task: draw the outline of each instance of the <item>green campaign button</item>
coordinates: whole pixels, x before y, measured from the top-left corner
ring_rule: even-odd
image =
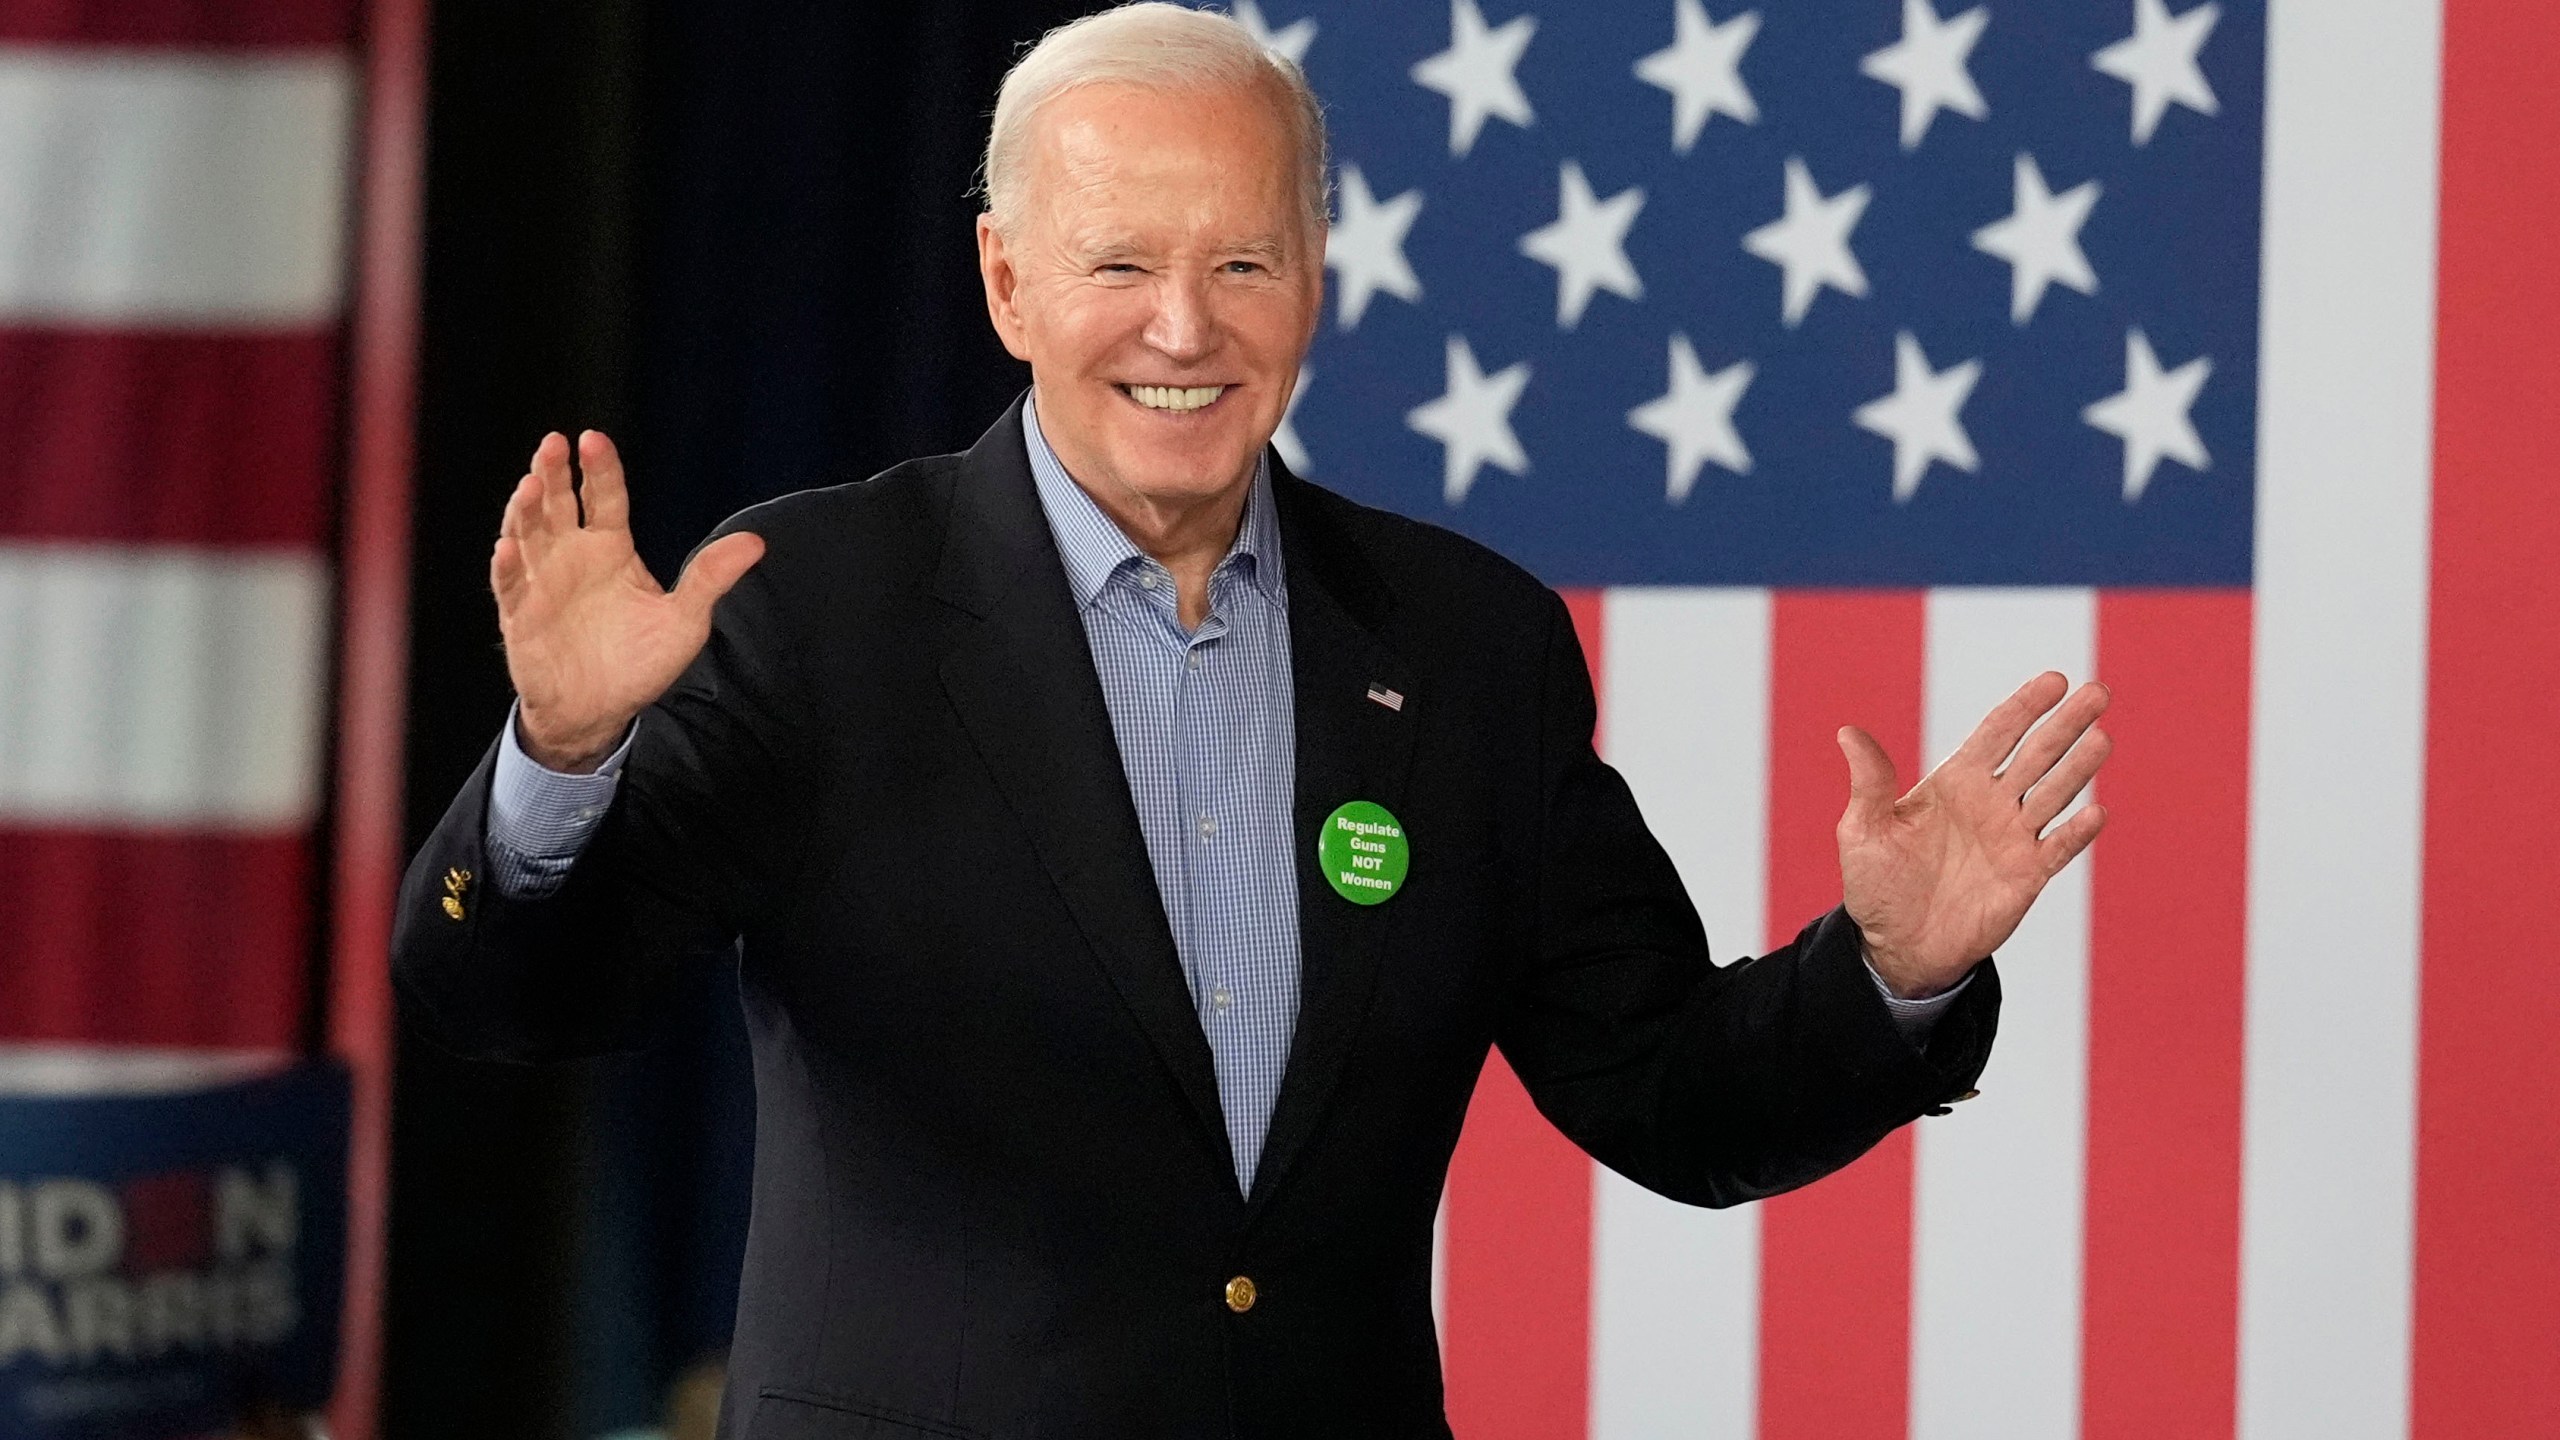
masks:
[[[1318,838],[1318,860],[1328,882],[1344,898],[1358,905],[1376,905],[1393,897],[1403,885],[1409,865],[1409,847],[1403,828],[1390,812],[1376,803],[1357,799],[1341,805],[1325,819]]]

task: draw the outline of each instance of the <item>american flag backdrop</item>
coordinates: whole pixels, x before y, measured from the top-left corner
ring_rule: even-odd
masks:
[[[356,1064],[359,1109],[343,1436],[369,1435],[389,1017],[382,959],[397,843],[399,677],[404,646],[407,402],[423,17],[409,0],[0,0],[0,1043],[274,1052],[306,1044],[327,898],[339,905],[343,969],[328,993],[334,1048]],[[337,846],[324,831],[332,750],[357,782],[337,791]],[[348,325],[361,257],[368,324]],[[360,178],[384,224],[358,225]]]
[[[2002,958],[2008,1009],[1982,1093],[1808,1190],[1721,1214],[1681,1209],[1596,1168],[1548,1129],[1497,1057],[1487,1074],[1449,1183],[1439,1270],[1451,1417],[1479,1439],[2560,1435],[2560,1077],[2543,1062],[2560,1017],[2546,964],[2560,786],[2546,735],[2560,688],[2548,467],[2535,448],[2560,413],[2553,196],[2560,118],[2540,69],[2560,57],[2560,25],[2540,0],[1446,0],[1237,0],[1235,13],[1307,69],[1333,121],[1337,186],[1327,314],[1281,444],[1319,480],[1481,537],[1568,591],[1601,693],[1600,739],[1681,868],[1723,960],[1781,941],[1837,898],[1838,725],[1864,724],[1914,777],[2013,685],[2047,667],[2114,686],[2109,834],[2049,891]]]
[[[225,6],[0,0],[0,875],[0,1034],[22,1038],[284,1048],[297,1038],[310,954],[327,691],[351,120],[353,7],[344,0]]]

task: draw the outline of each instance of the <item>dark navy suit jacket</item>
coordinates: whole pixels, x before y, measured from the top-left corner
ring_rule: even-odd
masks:
[[[639,1043],[681,969],[739,948],[759,1097],[753,1215],[723,1426],[732,1438],[1446,1436],[1430,1295],[1433,1217],[1473,1084],[1496,1044],[1549,1120],[1602,1163],[1675,1200],[1723,1206],[1809,1183],[1972,1084],[1992,1042],[1999,986],[1986,965],[1918,1050],[1893,1025],[1839,911],[1769,956],[1718,968],[1672,866],[1593,744],[1594,698],[1567,610],[1550,590],[1472,542],[1275,475],[1294,655],[1304,1005],[1253,1194],[1238,1194],[1210,1062],[1156,892],[1090,654],[1029,474],[1017,407],[966,454],[913,461],[864,483],[784,497],[729,522],[764,536],[769,553],[719,607],[711,643],[641,727],[611,812],[556,895],[513,902],[482,882],[486,762],[412,864],[401,902],[394,966],[409,1021],[463,1053],[528,1062]],[[1409,879],[1387,904],[1347,904],[1314,869],[1318,822],[1347,799],[1384,803],[1411,837]],[[1400,711],[1365,698],[1374,683],[1408,697]],[[1236,1276],[1255,1282],[1249,1310],[1227,1303]]]

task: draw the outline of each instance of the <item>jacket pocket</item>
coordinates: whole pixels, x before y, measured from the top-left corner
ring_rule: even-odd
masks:
[[[979,1431],[847,1397],[779,1387],[761,1388],[743,1440],[925,1440],[987,1440]]]

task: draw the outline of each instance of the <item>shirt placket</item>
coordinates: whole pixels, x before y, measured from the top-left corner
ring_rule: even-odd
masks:
[[[1228,572],[1223,566],[1211,583],[1212,609],[1196,632],[1185,635],[1176,623],[1171,629],[1180,650],[1174,675],[1174,721],[1177,787],[1186,833],[1184,876],[1188,911],[1186,945],[1196,972],[1194,998],[1201,1022],[1214,1051],[1224,1054],[1235,1031],[1240,992],[1231,959],[1219,942],[1213,917],[1219,907],[1214,898],[1226,892],[1235,855],[1229,801],[1216,669],[1219,643],[1227,633],[1223,599]]]

